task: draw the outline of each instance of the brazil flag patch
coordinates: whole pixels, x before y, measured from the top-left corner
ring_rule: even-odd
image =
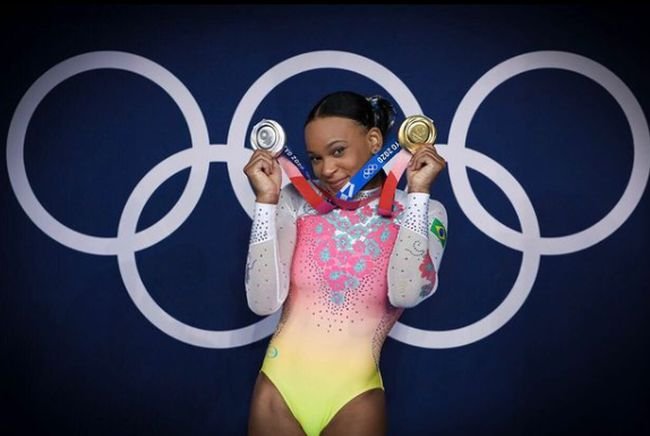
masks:
[[[440,242],[444,249],[446,244],[447,236],[446,228],[441,221],[437,218],[435,218],[431,225],[430,230],[436,237]]]

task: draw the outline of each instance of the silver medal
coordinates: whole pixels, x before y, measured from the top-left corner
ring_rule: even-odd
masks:
[[[285,147],[286,143],[286,136],[284,130],[280,124],[274,120],[264,119],[253,126],[250,136],[250,142],[254,150],[260,149],[269,151],[275,157],[279,156]]]

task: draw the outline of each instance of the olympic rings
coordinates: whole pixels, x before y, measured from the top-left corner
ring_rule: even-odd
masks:
[[[230,348],[249,344],[272,334],[279,319],[279,312],[246,327],[230,330],[204,330],[182,323],[170,315],[153,300],[141,279],[134,254],[163,240],[180,227],[193,211],[202,194],[211,162],[225,162],[233,189],[242,207],[252,218],[254,196],[241,170],[252,151],[244,147],[247,128],[258,105],[277,85],[299,73],[322,68],[335,68],[362,74],[385,88],[406,115],[422,113],[419,104],[406,85],[393,73],[378,63],[360,55],[341,51],[314,51],[295,56],[272,67],[249,88],[236,108],[225,144],[210,144],[205,119],[193,96],[173,74],[161,66],[141,56],[118,51],[96,51],[69,58],[46,71],[28,90],[19,103],[10,124],[7,142],[7,167],[12,188],[21,206],[33,222],[50,237],[67,247],[90,254],[116,256],[124,284],[135,305],[150,322],[169,336],[192,345],[209,348]],[[621,226],[637,206],[645,189],[650,171],[650,138],[647,121],[638,102],[627,86],[607,68],[585,57],[560,51],[539,51],[516,56],[493,67],[472,86],[460,103],[451,124],[448,144],[437,144],[437,149],[447,162],[454,196],[471,222],[487,236],[523,254],[519,274],[508,295],[498,307],[479,321],[453,330],[433,331],[414,328],[398,322],[390,332],[391,337],[411,345],[427,348],[452,348],[473,343],[493,333],[508,322],[523,305],[534,283],[542,255],[559,255],[583,250],[608,237]],[[596,224],[580,232],[560,237],[541,237],[535,210],[521,184],[503,167],[485,155],[466,147],[465,142],[470,123],[479,105],[500,84],[518,74],[540,68],[564,69],[584,75],[603,86],[621,106],[631,128],[634,150],[634,161],[628,185],[614,208]],[[160,86],[178,106],[189,128],[192,147],[173,154],[155,166],[140,180],[127,200],[119,221],[116,238],[98,237],[77,232],[59,222],[38,201],[28,181],[24,160],[24,142],[30,121],[37,107],[54,87],[77,74],[96,69],[120,69],[143,76]],[[522,230],[518,232],[504,225],[493,217],[482,207],[469,183],[466,168],[477,170],[495,183],[512,203]],[[190,167],[190,176],[181,197],[168,213],[155,224],[137,233],[136,226],[146,203],[158,187],[175,174]]]

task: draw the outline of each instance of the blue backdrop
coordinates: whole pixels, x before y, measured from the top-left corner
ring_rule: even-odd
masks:
[[[436,182],[431,195],[444,203],[449,215],[449,238],[436,294],[419,306],[406,311],[384,346],[381,365],[387,392],[390,435],[457,435],[640,434],[649,432],[649,284],[648,243],[650,143],[646,115],[650,104],[647,23],[640,8],[571,6],[342,6],[104,6],[35,6],[3,13],[1,33],[4,57],[0,121],[6,140],[5,164],[1,168],[1,231],[2,433],[245,435],[251,392],[275,318],[256,317],[246,306],[243,279],[253,197],[241,170],[250,152],[247,134],[259,118],[274,118],[285,127],[291,148],[303,154],[302,124],[309,109],[325,93],[340,89],[383,94],[396,102],[401,116],[421,112],[436,121],[439,149],[448,161],[448,169]]]

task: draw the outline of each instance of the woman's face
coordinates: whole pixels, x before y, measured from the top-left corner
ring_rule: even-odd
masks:
[[[328,190],[333,194],[339,191],[362,166],[382,147],[382,135],[378,128],[374,127],[369,130],[353,120],[347,118],[334,116],[328,116],[313,119],[305,126],[305,140],[307,152],[315,175]],[[371,188],[378,183],[373,180],[366,186]]]

